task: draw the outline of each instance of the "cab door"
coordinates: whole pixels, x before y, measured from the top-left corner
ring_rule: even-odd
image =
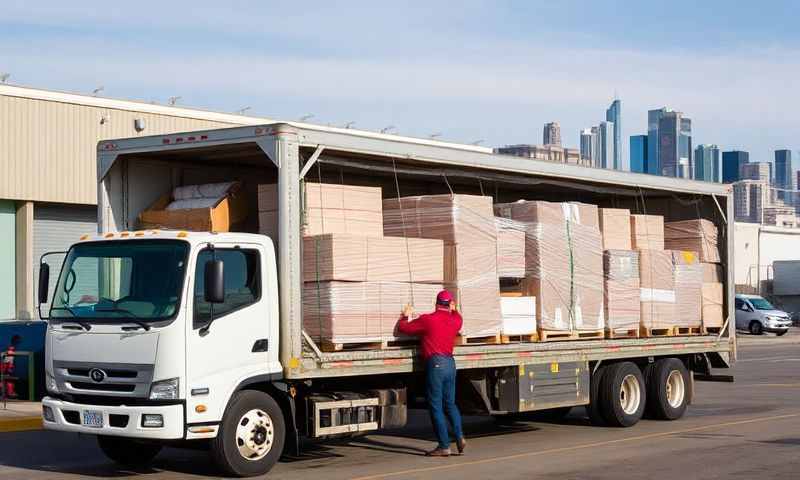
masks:
[[[276,285],[270,285],[265,262],[274,262],[274,254],[258,244],[215,243],[206,245],[195,253],[187,326],[186,379],[187,423],[220,421],[230,394],[242,383],[257,377],[263,379],[280,372],[278,360],[278,338],[271,338],[270,333],[277,331],[276,298]],[[205,264],[212,260],[222,260],[224,281],[224,302],[211,304],[204,299],[204,276]],[[206,412],[195,411],[198,405],[205,406]]]

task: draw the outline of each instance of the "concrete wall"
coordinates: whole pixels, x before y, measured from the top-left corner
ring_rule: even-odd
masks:
[[[14,318],[15,310],[16,287],[15,282],[16,277],[15,272],[16,267],[15,260],[15,217],[16,219],[14,202],[0,200],[0,321]]]
[[[734,227],[734,242],[735,284],[740,285],[748,285],[758,289],[759,282],[771,280],[773,276],[772,269],[773,262],[777,260],[800,260],[800,229],[761,226],[757,224],[737,222]]]

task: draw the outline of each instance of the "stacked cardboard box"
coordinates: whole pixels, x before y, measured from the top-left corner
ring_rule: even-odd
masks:
[[[632,237],[631,232],[631,226],[630,211],[627,209],[605,208],[599,208],[599,223],[603,240],[603,250],[632,250],[631,241]]]
[[[675,325],[676,305],[675,274],[673,266],[672,252],[657,250],[644,249],[639,251],[640,287],[641,313],[641,325],[647,329],[671,328]]]
[[[526,293],[536,297],[537,320],[540,330],[570,332],[574,330],[603,330],[602,293],[602,254],[597,207],[585,204],[556,203],[540,201],[521,201],[510,204],[500,204],[495,206],[496,215],[526,223],[526,276],[523,288]]]
[[[499,278],[523,278],[525,275],[525,224],[509,219],[495,217],[495,221],[497,230],[497,272]]]
[[[704,282],[702,286],[702,322],[704,327],[711,328],[718,328],[722,327],[725,317],[723,307],[724,289],[722,283],[714,282],[712,283]]]
[[[630,216],[631,244],[632,249],[664,250],[664,225],[663,216],[655,215],[643,215],[635,214]]]
[[[722,282],[724,277],[722,267],[720,264],[710,263],[702,263],[703,271],[703,283],[718,283]]]
[[[605,250],[604,255],[604,310],[606,325],[606,330],[612,334],[625,334],[633,329],[638,336],[638,331],[641,320],[639,252],[631,250]]]
[[[500,333],[501,321],[497,260],[497,231],[493,214],[491,197],[464,195],[430,195],[383,200],[384,235],[391,236],[423,238],[443,240],[445,247],[444,270],[445,286],[455,297],[464,318],[463,335],[469,337],[495,335]]]
[[[714,223],[705,219],[689,220],[664,223],[664,234],[665,248],[673,250],[682,250],[698,252],[699,256],[701,262],[714,263],[720,263],[720,255],[718,245],[718,230]]]
[[[526,335],[536,331],[536,298],[531,296],[504,297],[501,300],[502,324],[502,333],[509,336],[518,335]]]
[[[701,295],[703,280],[703,269],[695,252],[671,250],[674,269],[676,310],[675,325],[679,327],[701,327],[702,299]]]
[[[305,183],[305,209],[303,235],[317,235],[327,233],[349,233],[377,237],[383,236],[381,188],[333,184]],[[259,232],[276,238],[278,226],[278,200],[276,184],[265,184],[258,187]]]

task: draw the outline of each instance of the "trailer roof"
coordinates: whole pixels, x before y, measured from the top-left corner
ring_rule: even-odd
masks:
[[[300,146],[313,148],[324,146],[326,154],[345,153],[401,159],[405,161],[429,163],[452,167],[465,167],[507,173],[579,180],[591,183],[706,195],[727,196],[731,194],[731,185],[667,177],[537,160],[509,155],[496,154],[489,148],[448,142],[372,132],[360,130],[329,127],[291,122],[280,122],[268,124],[103,141],[98,144],[98,152],[114,155],[97,170],[100,180],[105,176],[117,155],[122,154],[200,149],[259,141],[260,137],[279,134],[296,134]]]

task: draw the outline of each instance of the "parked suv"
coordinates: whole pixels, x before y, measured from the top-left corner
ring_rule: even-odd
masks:
[[[764,332],[771,332],[779,336],[786,334],[792,322],[789,316],[786,312],[776,309],[772,304],[762,297],[757,295],[749,295],[737,294],[735,298],[735,316],[737,329],[746,330],[755,335],[760,335]]]

